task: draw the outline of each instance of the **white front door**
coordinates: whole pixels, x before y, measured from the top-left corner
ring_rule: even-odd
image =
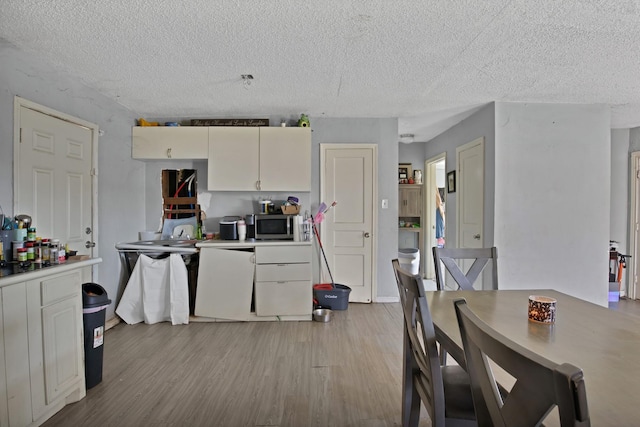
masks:
[[[330,205],[334,200],[338,204],[329,211],[321,225],[321,239],[333,278],[335,283],[345,285],[351,288],[349,302],[372,302],[374,288],[373,277],[374,241],[375,237],[373,232],[376,228],[375,201],[377,173],[376,169],[377,149],[376,145],[354,144],[321,144],[321,200]],[[322,265],[321,271],[326,271],[326,266]]]
[[[457,175],[456,180],[458,229],[457,236],[459,248],[483,248],[484,167],[484,138],[481,137],[469,143],[457,148]]]
[[[97,125],[93,128],[54,116],[50,111],[44,112],[37,106],[22,100],[16,100],[17,122],[19,126],[19,138],[15,153],[14,214],[23,214],[30,215],[38,236],[46,238],[56,238],[80,254],[96,255],[92,248],[86,248],[86,241],[93,242],[93,187],[92,176],[93,154],[93,134],[97,129]]]

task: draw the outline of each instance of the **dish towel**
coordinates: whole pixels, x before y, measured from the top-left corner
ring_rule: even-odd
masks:
[[[129,324],[144,322],[148,324],[152,324],[164,321],[171,321],[172,325],[181,324],[188,324],[189,318],[188,271],[180,254],[174,253],[163,259],[154,259],[142,254],[139,257],[116,310],[116,314]]]

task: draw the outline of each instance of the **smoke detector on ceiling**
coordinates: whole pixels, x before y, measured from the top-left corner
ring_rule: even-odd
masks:
[[[400,137],[399,141],[402,143],[408,144],[414,142],[414,134],[401,134]]]

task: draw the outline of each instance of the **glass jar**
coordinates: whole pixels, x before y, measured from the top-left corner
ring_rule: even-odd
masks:
[[[18,262],[23,262],[27,261],[27,248],[23,248],[25,247],[21,248],[18,248],[17,251],[17,258]]]
[[[32,227],[29,227],[27,231],[27,241],[31,242],[35,242],[36,240],[36,228]]]
[[[42,239],[42,245],[41,243],[42,253],[42,260],[45,264],[46,263],[50,262],[50,243],[49,239],[44,238],[46,239]]]
[[[27,251],[27,260],[31,261],[35,261],[35,253],[34,242],[28,242],[25,244]]]
[[[50,243],[50,262],[53,264],[58,264],[59,262],[59,246],[60,244],[58,239],[52,239]]]

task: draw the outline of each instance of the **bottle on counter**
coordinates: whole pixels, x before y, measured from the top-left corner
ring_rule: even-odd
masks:
[[[29,242],[26,242],[25,246],[27,250],[27,260],[31,261],[35,261],[35,250],[34,245],[35,243],[31,241],[27,241]]]

